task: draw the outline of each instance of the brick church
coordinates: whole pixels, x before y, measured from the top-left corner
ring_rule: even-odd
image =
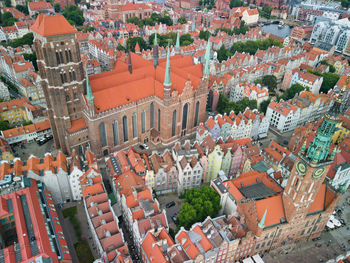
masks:
[[[34,42],[42,84],[48,108],[48,114],[56,147],[69,154],[75,149],[81,152],[88,147],[100,157],[114,151],[122,149],[139,142],[145,143],[150,142],[168,144],[179,138],[195,131],[195,127],[206,119],[206,104],[208,92],[209,58],[209,45],[207,48],[205,66],[193,63],[192,57],[177,55],[170,58],[169,51],[166,59],[158,59],[158,45],[155,38],[153,61],[146,60],[132,53],[118,58],[114,70],[95,75],[89,78],[84,73],[78,43],[75,35],[77,31],[62,15],[49,15],[39,14],[32,28],[35,37]]]

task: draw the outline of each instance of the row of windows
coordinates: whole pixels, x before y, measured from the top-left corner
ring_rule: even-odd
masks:
[[[65,73],[61,72],[60,74],[61,82],[63,83],[67,83],[68,81],[67,73]],[[75,71],[73,71],[71,72],[70,70],[69,75],[69,82],[75,81],[76,79],[76,75]]]
[[[100,139],[102,147],[107,146],[107,142],[106,131],[105,123],[101,122],[99,126],[100,135]],[[129,140],[128,129],[128,123],[127,116],[123,116],[122,120],[123,132],[123,139],[125,143]],[[119,145],[118,126],[118,122],[114,120],[113,124],[114,146]],[[187,102],[183,107],[183,111],[182,128],[183,130],[187,128],[188,104]],[[133,138],[137,138],[137,116],[135,112],[132,116],[132,124]],[[154,128],[155,124],[154,117],[154,103],[150,103],[150,129]],[[146,132],[146,112],[142,110],[141,117],[141,132],[144,133]],[[176,130],[177,115],[177,111],[175,110],[173,111],[172,128],[172,136],[175,136]],[[195,120],[194,124],[196,127],[198,123],[200,102],[197,102],[196,105]],[[161,120],[160,118],[161,114],[160,109],[158,109],[158,131],[160,131],[160,126]]]
[[[56,51],[56,56],[57,64],[64,64],[63,51]],[[65,54],[66,63],[74,61],[73,60],[71,50],[65,50],[64,54]]]

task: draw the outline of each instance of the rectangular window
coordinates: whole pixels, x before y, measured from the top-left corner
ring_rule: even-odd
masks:
[[[145,121],[146,115],[145,111],[144,110],[141,114],[142,133],[145,133],[146,131],[145,123],[146,119]]]

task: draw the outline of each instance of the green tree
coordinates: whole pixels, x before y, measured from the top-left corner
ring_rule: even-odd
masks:
[[[94,27],[90,26],[86,29],[87,32],[91,32],[95,30]]]
[[[127,39],[127,45],[128,49],[132,51],[133,52],[135,52],[135,47],[137,42],[139,45],[141,50],[146,49],[147,45],[145,41],[142,37],[132,37]]]
[[[208,31],[200,30],[199,37],[199,38],[204,40],[208,40],[210,36],[210,32]]]
[[[334,87],[338,81],[340,77],[339,76],[339,75],[332,73],[324,73],[322,74],[323,80],[322,84],[319,92],[328,93],[329,90],[334,88]]]
[[[185,201],[179,212],[178,218],[178,222],[179,226],[182,226],[188,229],[192,226],[192,224],[199,221],[203,221],[207,216],[216,217],[218,212],[221,208],[220,202],[220,198],[216,191],[208,186],[202,186],[202,188],[193,188],[186,191],[184,195],[185,197]]]
[[[350,2],[347,0],[341,0],[341,6],[347,8],[350,6]]]
[[[266,114],[267,109],[269,104],[270,104],[271,100],[270,97],[268,100],[264,100],[264,101],[260,103],[260,110],[259,108],[260,112],[261,112],[265,114]]]
[[[85,4],[88,10],[89,8],[90,10],[90,3],[85,3]]]
[[[124,46],[120,45],[121,44],[118,44],[117,49],[119,51],[125,51],[125,50]]]
[[[127,19],[127,23],[131,23],[139,26],[141,22],[139,18],[134,16],[135,17],[131,17]]]
[[[16,7],[15,8],[26,15],[30,14],[29,13],[28,9],[26,5],[16,5]]]
[[[243,112],[248,106],[251,109],[256,109],[257,107],[257,101],[255,100],[250,100],[246,97],[241,100],[237,102],[230,102],[228,98],[224,95],[222,94],[221,93],[219,97],[218,108],[218,112],[221,114],[227,113],[228,114],[232,111],[234,111],[237,115],[239,112]]]
[[[171,16],[166,16],[168,15],[161,17],[159,20],[159,22],[163,23],[161,24],[167,24],[165,25],[169,26],[173,25],[173,22],[171,18],[169,17]]]
[[[190,34],[183,34],[185,35],[181,35],[180,38],[180,45],[182,46],[186,46],[192,44],[194,40],[191,36]]]
[[[286,101],[290,99],[294,98],[294,96],[304,90],[305,90],[305,87],[297,83],[295,84],[294,84],[282,94],[281,98]]]
[[[54,6],[55,13],[56,11],[57,13],[60,12],[61,8],[60,9],[60,4],[59,3],[55,3]]]
[[[3,131],[11,128],[8,121],[0,121],[0,130]]]
[[[83,25],[84,21],[83,15],[83,11],[76,6],[74,5],[68,5],[70,6],[66,7],[63,13],[63,14],[65,17],[69,22],[71,21],[76,25],[80,26]]]
[[[23,54],[23,58],[28,61],[30,61],[33,65],[36,71],[38,71],[37,61],[37,57],[35,52],[28,54]]]
[[[267,86],[269,91],[272,92],[274,92],[277,87],[277,78],[273,75],[267,75],[263,76],[262,80],[262,84],[263,86]]]
[[[235,7],[238,7],[243,6],[243,2],[240,0],[230,0],[230,2],[229,6],[231,9]]]
[[[11,7],[11,0],[6,0],[4,1],[5,3],[6,8],[7,7]]]
[[[272,7],[270,6],[266,6],[268,5],[265,6],[261,9],[259,10],[260,16],[264,17],[265,18],[270,19],[271,15]]]
[[[222,45],[218,51],[217,49],[217,58],[221,64],[222,61],[229,59],[227,58],[232,56],[232,53],[226,49],[224,45]]]
[[[9,12],[4,12],[1,16],[2,26],[6,27],[7,26],[13,26],[16,21],[18,21],[17,19],[13,17],[13,15]]]
[[[178,23],[182,24],[186,24],[187,22],[186,18],[185,17],[181,17],[178,19]]]
[[[10,42],[9,45],[14,48],[25,45],[27,45],[31,46],[33,43],[34,38],[33,33],[27,33],[21,38],[15,39]]]

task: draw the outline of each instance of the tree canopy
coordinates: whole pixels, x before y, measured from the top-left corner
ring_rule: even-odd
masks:
[[[235,7],[238,7],[243,6],[243,2],[240,0],[230,0],[230,2],[229,6],[231,9]]]
[[[140,28],[146,25],[153,26],[157,23],[160,23],[165,24],[168,26],[174,25],[173,24],[173,22],[170,16],[166,15],[162,16],[161,14],[153,13],[152,13],[151,17],[142,19],[142,20],[137,17],[131,17],[127,19],[127,22],[130,23],[134,24],[140,27]],[[179,21],[181,19],[180,17]],[[187,22],[186,20],[185,24]]]
[[[217,109],[220,114],[224,114],[224,113],[228,114],[232,111],[234,111],[237,115],[239,112],[243,112],[248,106],[251,109],[257,109],[257,101],[255,100],[250,100],[246,97],[241,100],[237,102],[230,102],[228,98],[225,95],[221,94],[220,93],[218,105]]]
[[[15,8],[19,11],[25,14],[26,15],[30,14],[29,13],[27,5],[16,5],[16,6]]]
[[[30,61],[33,65],[36,71],[38,70],[37,61],[37,57],[35,52],[29,54],[25,53],[23,54],[23,58],[28,61]]]
[[[27,33],[21,38],[15,39],[11,41],[10,41],[8,45],[14,48],[16,48],[20,46],[26,45],[30,45],[30,47],[33,43],[34,38],[33,33]]]
[[[178,218],[178,222],[179,226],[183,226],[188,230],[194,223],[203,221],[205,218],[209,216],[213,218],[217,216],[218,213],[221,208],[220,202],[220,198],[216,191],[205,185],[200,188],[193,188],[185,192],[185,202],[182,206],[179,212]]]
[[[323,81],[319,92],[328,93],[329,90],[333,89],[336,84],[340,78],[339,75],[338,75],[334,73],[324,73],[322,74],[316,71],[312,70],[306,70],[309,72],[316,75],[321,76],[323,77]]]
[[[57,13],[60,12],[61,8],[60,9],[60,4],[59,3],[55,3],[54,6],[55,13],[56,11]]]
[[[209,10],[215,7],[215,0],[200,0],[199,3],[199,5],[208,9]]]
[[[7,7],[11,7],[11,0],[6,0],[4,1],[5,3],[6,8]]]
[[[207,41],[209,38],[211,34],[209,31],[200,30],[199,37],[199,38]]]
[[[265,114],[266,114],[267,108],[271,101],[270,97],[268,100],[264,100],[264,101],[260,103],[260,109],[259,107],[260,112],[264,113]]]
[[[1,16],[1,23],[2,21],[1,25],[5,27],[8,26],[13,26],[16,21],[19,21],[9,12],[4,12]]]
[[[305,90],[305,87],[297,83],[295,84],[294,84],[282,94],[281,99],[285,100],[286,101],[290,99],[294,98],[294,96],[304,90]]]
[[[245,25],[245,22],[241,20],[240,27],[236,27],[232,30],[228,28],[220,27],[222,28],[217,28],[215,31],[215,36],[220,31],[226,32],[227,34],[232,36],[233,35],[245,34],[249,31],[249,27]]]
[[[182,24],[186,24],[187,22],[186,18],[185,17],[181,17],[178,19],[178,23]]]
[[[0,130],[3,131],[8,129],[11,128],[11,127],[8,121],[1,121],[0,119]]]
[[[80,26],[83,25],[84,22],[83,11],[76,6],[74,5],[68,5],[70,6],[66,7],[63,13],[63,14],[67,20],[71,23],[72,22],[76,25]]]
[[[263,17],[267,19],[270,19],[271,18],[271,14],[272,8],[271,6],[266,6],[268,5],[265,6],[261,9],[259,9],[259,13],[261,17]]]
[[[165,47],[169,45],[175,45],[176,43],[177,34],[175,32],[171,32],[165,35],[161,35],[157,34],[157,39],[159,47],[160,46]],[[191,44],[194,40],[191,36],[190,34],[184,34],[180,36],[180,46],[186,46]],[[154,38],[154,34],[156,33],[154,33],[149,36],[148,41],[151,48],[153,46]]]
[[[277,87],[277,78],[273,75],[265,75],[261,80],[261,84],[268,87],[269,92],[274,92]]]
[[[236,51],[241,53],[243,52],[251,54],[255,54],[259,48],[261,50],[265,50],[273,46],[283,47],[282,43],[276,40],[269,38],[264,40],[248,41],[244,42],[238,41],[240,42],[235,42],[230,49],[231,50],[227,50],[223,45],[218,51],[217,49],[219,63],[220,62],[221,62],[232,56]]]
[[[127,39],[127,45],[128,49],[132,51],[133,52],[135,52],[135,47],[137,42],[139,45],[141,50],[146,49],[147,47],[147,45],[145,41],[142,37],[132,37]]]

